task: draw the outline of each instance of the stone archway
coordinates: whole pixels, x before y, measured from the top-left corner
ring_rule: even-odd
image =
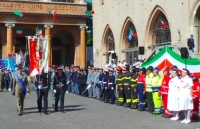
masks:
[[[66,30],[59,30],[57,31],[56,31],[52,37],[51,41],[52,43],[52,65],[63,64],[69,66],[72,64],[74,64],[75,52],[75,44],[74,46],[75,42],[74,39],[71,33]]]
[[[121,44],[121,51],[122,49],[121,60],[127,59],[126,60],[127,62],[131,64],[133,62],[134,58],[138,58],[138,38],[137,31],[135,27],[132,19],[128,17],[125,21],[122,29]]]
[[[114,53],[116,56],[115,49],[115,42],[113,33],[109,25],[107,25],[104,32],[103,37],[102,43],[103,49],[102,48],[103,52],[103,57],[102,62],[103,64],[101,65],[105,65],[107,61],[108,62],[110,63],[112,59],[113,60],[116,62],[116,58],[118,57],[115,57],[113,58]]]

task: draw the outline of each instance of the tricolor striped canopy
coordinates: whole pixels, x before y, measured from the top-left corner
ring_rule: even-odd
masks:
[[[143,63],[142,63],[141,67],[143,67],[147,68],[149,66],[158,67],[160,70],[166,67],[167,66],[171,68],[172,68],[173,65],[176,65],[180,72],[184,67],[185,69],[185,59],[183,59],[180,55],[176,53],[167,46],[166,45],[163,49],[152,58],[149,59]],[[194,73],[198,75],[199,78],[200,76],[200,59],[194,58],[187,58],[186,61],[186,66],[188,70],[192,73]]]

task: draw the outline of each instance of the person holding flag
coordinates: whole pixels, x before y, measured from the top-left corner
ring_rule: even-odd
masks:
[[[30,91],[29,85],[28,81],[27,76],[26,74],[22,74],[22,68],[20,66],[17,68],[17,72],[15,77],[13,77],[13,84],[12,95],[15,95],[17,100],[17,107],[19,112],[18,114],[19,116],[23,114],[22,113],[24,102],[25,97],[26,93],[29,93]]]

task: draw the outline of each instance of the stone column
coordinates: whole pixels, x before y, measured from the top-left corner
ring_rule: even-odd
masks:
[[[86,34],[85,30],[89,27],[85,26],[80,26],[80,56],[79,54],[80,59],[79,64],[80,62],[80,67],[83,67],[81,68],[86,67]]]
[[[49,49],[48,54],[48,65],[51,66],[52,64],[52,45],[51,41],[50,37],[51,39],[50,29],[53,28],[53,25],[47,25],[49,24],[45,25],[44,24],[45,32],[45,36],[48,36],[48,47],[49,45],[48,51]]]
[[[5,53],[7,57],[9,53],[10,54],[14,52],[13,49],[13,44],[14,46],[13,40],[12,31],[12,27],[13,27],[16,25],[12,23],[6,23],[5,25],[7,28],[7,38],[6,49],[6,53]]]

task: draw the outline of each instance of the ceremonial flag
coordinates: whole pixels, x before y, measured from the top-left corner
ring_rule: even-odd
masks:
[[[136,31],[135,33],[133,30],[132,35],[134,38],[137,37]]]
[[[93,16],[92,15],[91,11],[85,11],[85,14],[89,16]]]
[[[13,14],[17,15],[15,16],[23,17],[26,13],[27,12],[18,11],[14,11]]]
[[[167,27],[165,23],[161,20],[161,25],[163,29],[166,29]]]
[[[22,37],[22,28],[17,28],[16,31],[16,37]]]
[[[41,70],[42,72],[43,68],[46,73],[48,70],[48,36],[44,36],[46,37],[42,37],[38,40],[40,40],[39,46],[39,50],[40,64],[40,72]]]
[[[29,53],[30,61],[30,73],[33,77],[34,76],[40,72],[39,64],[39,60],[36,59],[36,39],[34,38],[28,37],[28,41],[29,51],[30,55]]]
[[[130,31],[128,34],[128,40],[131,41],[132,39],[132,33]]]
[[[53,15],[53,19],[55,22],[56,18],[56,12],[54,11],[48,11],[50,12],[48,13]]]

